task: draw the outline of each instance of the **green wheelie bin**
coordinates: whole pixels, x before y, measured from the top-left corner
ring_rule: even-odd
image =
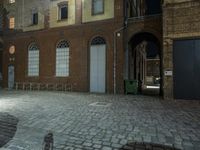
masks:
[[[125,80],[125,93],[128,94],[128,93],[133,94],[137,94],[138,92],[138,81],[136,80]]]

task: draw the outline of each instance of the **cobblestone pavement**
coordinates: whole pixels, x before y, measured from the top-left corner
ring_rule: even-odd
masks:
[[[130,143],[137,142],[142,142],[160,144],[168,146],[174,146],[177,148],[187,150],[200,150],[200,101],[167,101],[156,98],[144,96],[104,95],[81,93],[47,92],[34,92],[12,91],[0,91],[0,113],[7,113],[17,118],[18,118],[17,130],[13,138],[1,149],[16,150],[41,150],[44,137],[49,131],[53,133],[54,143],[54,150],[118,150]]]

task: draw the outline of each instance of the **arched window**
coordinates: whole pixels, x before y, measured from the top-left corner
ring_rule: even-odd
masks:
[[[93,39],[91,43],[91,45],[101,45],[106,44],[105,40],[101,37],[97,37]]]
[[[39,49],[37,45],[35,44],[37,43],[31,43],[28,48],[28,76],[38,76],[39,74]]]
[[[64,77],[69,76],[69,46],[67,41],[65,40],[63,40],[59,42],[56,48],[56,76],[60,77]]]

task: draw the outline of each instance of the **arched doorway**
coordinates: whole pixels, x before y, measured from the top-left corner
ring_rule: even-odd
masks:
[[[90,92],[105,93],[106,91],[106,44],[105,40],[101,37],[97,37],[93,39],[90,46]]]
[[[130,40],[128,44],[129,45],[128,56],[128,78],[132,80],[137,80],[138,82],[138,90],[140,94],[157,95],[161,94],[162,89],[159,87],[163,87],[161,85],[162,74],[161,76],[161,48],[159,40],[152,34],[151,33],[143,32],[144,33],[139,33],[133,36]]]

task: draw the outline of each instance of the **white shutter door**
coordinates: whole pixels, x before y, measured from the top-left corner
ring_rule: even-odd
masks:
[[[106,71],[105,66],[106,65],[105,62],[106,62],[105,55],[105,45],[98,45],[98,60],[97,58],[98,62],[98,92],[103,93],[105,93],[105,69]]]
[[[90,92],[94,92],[105,93],[105,67],[106,63],[105,54],[105,45],[93,45],[92,47],[91,45],[90,58]]]
[[[95,46],[91,46],[90,59],[90,91],[93,92],[97,92],[98,87],[97,86],[98,71],[97,64],[97,59],[98,57],[97,58],[98,53],[97,55],[98,50],[97,52],[97,47]]]

